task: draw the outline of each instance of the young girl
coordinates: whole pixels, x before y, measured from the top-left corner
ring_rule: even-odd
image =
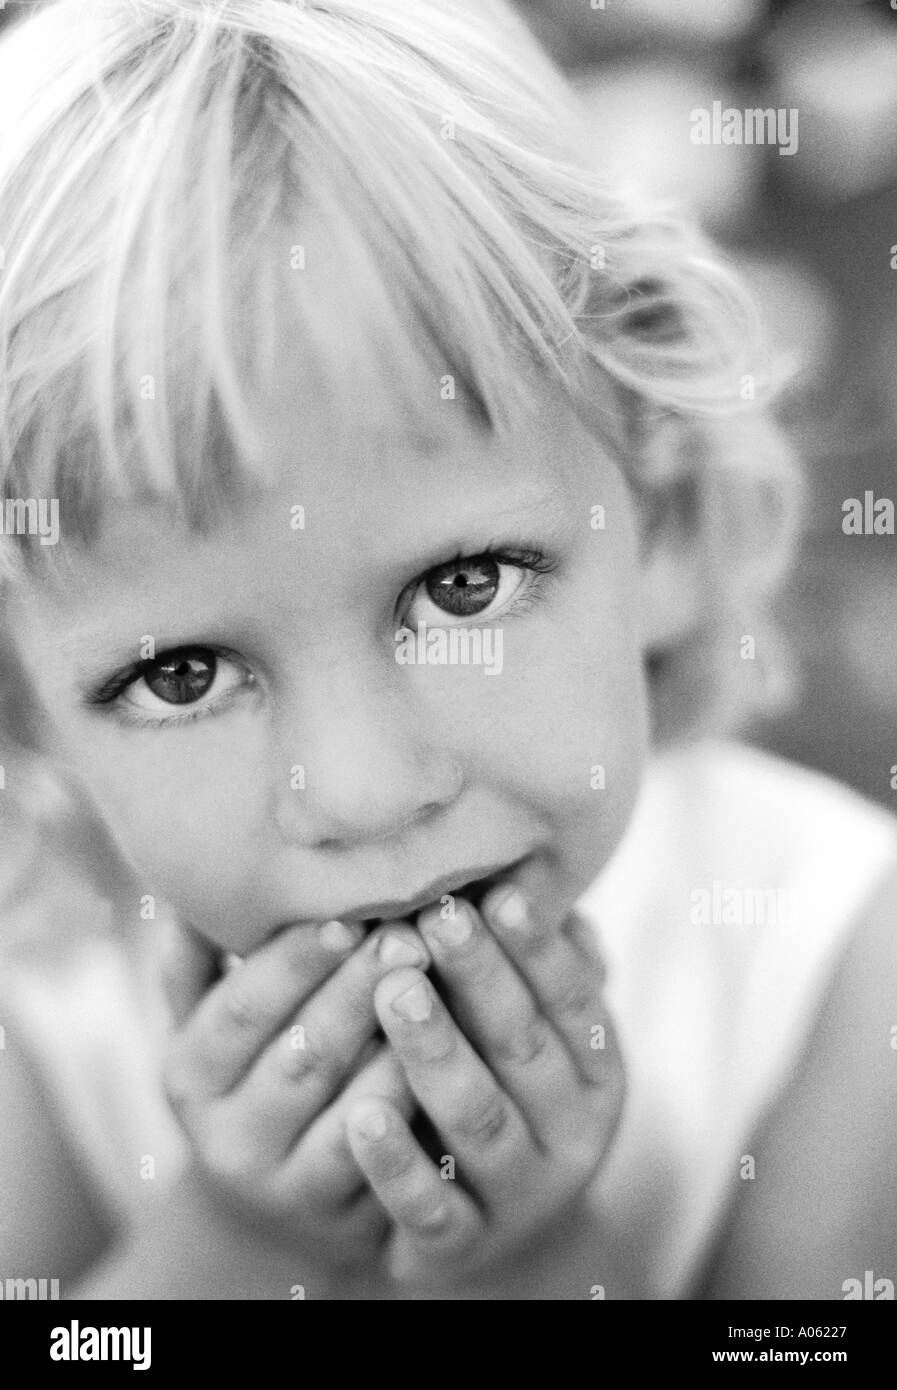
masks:
[[[602,187],[566,162],[563,91],[511,14],[495,3],[381,0],[58,0],[14,27],[0,46],[0,397],[9,848],[6,867],[0,1275],[60,1278],[65,1294],[132,1298],[843,1297],[849,1279],[894,1271],[893,916],[897,839],[890,819],[824,779],[721,740],[736,720],[776,693],[782,668],[766,607],[794,535],[795,491],[789,455],[765,415],[750,312],[731,278],[675,217]],[[59,542],[37,523],[57,507]],[[54,777],[51,812],[36,781]]]

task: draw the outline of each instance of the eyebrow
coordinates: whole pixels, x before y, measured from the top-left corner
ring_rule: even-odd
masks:
[[[429,542],[418,551],[403,554],[396,566],[404,570],[421,572],[459,553],[473,555],[478,549],[501,544],[500,532],[514,530],[518,535],[508,537],[506,543],[511,546],[515,540],[536,543],[541,535],[558,544],[570,534],[570,519],[562,502],[559,490],[554,487],[521,493],[512,505],[502,508],[487,507],[479,514],[452,520],[452,531]]]

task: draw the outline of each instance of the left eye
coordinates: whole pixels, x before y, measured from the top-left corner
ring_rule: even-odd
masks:
[[[179,708],[196,706],[212,693],[217,700],[246,681],[245,675],[235,662],[211,650],[202,648],[184,648],[165,653],[143,669],[140,675],[122,690],[119,697],[121,704],[149,713],[164,714]]]
[[[502,608],[518,591],[526,579],[525,565],[503,562],[492,556],[484,555],[446,563],[433,569],[422,579],[405,620],[413,623],[429,621],[425,610],[428,605],[438,610],[439,614],[454,617],[473,617],[482,615],[493,607]]]

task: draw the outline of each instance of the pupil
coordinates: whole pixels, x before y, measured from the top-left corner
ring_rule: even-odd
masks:
[[[187,704],[198,700],[210,687],[215,676],[216,662],[214,655],[205,656],[198,654],[171,658],[157,662],[144,676],[145,685],[161,699],[172,704]]]
[[[452,615],[471,616],[487,609],[495,599],[499,583],[499,568],[495,561],[487,557],[482,559],[463,563],[448,564],[432,571],[426,582],[428,595],[437,607]]]

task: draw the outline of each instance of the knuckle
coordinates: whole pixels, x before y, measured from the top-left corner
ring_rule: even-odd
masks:
[[[427,1237],[438,1238],[445,1234],[451,1223],[450,1206],[442,1194],[434,1194],[429,1185],[421,1184],[404,1193],[400,1216],[403,1223],[414,1228],[416,1232]]]
[[[580,1017],[585,1013],[595,1012],[595,981],[591,979],[572,980],[559,994],[557,1007],[559,1013],[565,1013],[574,1017]]]
[[[418,1050],[429,1066],[438,1067],[447,1066],[455,1060],[458,1052],[458,1044],[457,1039],[453,1032],[448,1032],[427,1039],[425,1048],[420,1046]]]
[[[397,1036],[390,1035],[390,1043],[400,1060],[403,1055],[428,1068],[436,1070],[447,1069],[450,1074],[459,1061],[460,1033],[454,1021],[442,1016],[434,1021],[433,1017],[424,1025],[402,1030]]]
[[[224,1020],[229,1027],[242,1032],[250,1031],[258,1018],[258,1008],[243,981],[239,983],[230,982],[223,999]],[[240,972],[235,970],[234,976],[238,976]]]
[[[485,1147],[493,1146],[503,1138],[508,1128],[510,1116],[509,1108],[497,1091],[473,1102],[460,1113],[456,1126],[460,1134],[466,1139]]]
[[[518,1066],[529,1066],[543,1056],[549,1044],[550,1033],[546,1024],[534,1016],[533,1018],[501,1038],[494,1047],[498,1062]]]
[[[294,1080],[315,1071],[319,1063],[317,1048],[313,1040],[302,1025],[296,1025],[278,1040],[276,1052],[279,1073],[287,1080]]]
[[[280,1050],[279,1070],[282,1078],[291,1083],[299,1083],[311,1092],[324,1094],[328,1093],[336,1083],[338,1075],[337,1057],[334,1050],[323,1045],[321,1039],[303,1031],[300,1046],[294,1046],[291,1037],[285,1040]]]
[[[416,1166],[416,1155],[401,1141],[385,1144],[377,1159],[379,1179],[384,1185],[396,1188],[399,1197],[403,1200],[407,1192],[409,1175],[414,1173]]]
[[[594,980],[580,980],[569,982],[559,990],[552,1001],[552,1009],[556,1014],[577,1018],[594,1010],[595,1004]]]
[[[409,1247],[416,1258],[408,1261],[404,1269],[396,1270],[396,1282],[408,1286],[418,1283],[421,1277],[438,1276],[452,1278],[475,1270],[482,1247],[482,1228],[452,1219],[446,1224],[434,1224],[428,1229],[409,1225],[405,1228],[410,1239]]]

